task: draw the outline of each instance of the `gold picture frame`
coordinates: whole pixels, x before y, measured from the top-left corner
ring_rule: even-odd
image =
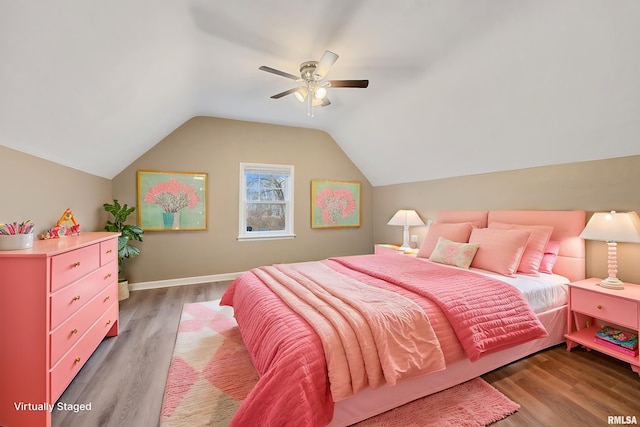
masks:
[[[138,170],[137,175],[137,183],[138,201],[137,218],[138,224],[146,231],[207,230],[207,209],[206,196],[207,174],[198,172],[174,172],[147,170]]]
[[[360,227],[361,223],[361,183],[355,181],[311,180],[311,224],[312,228],[327,228]]]

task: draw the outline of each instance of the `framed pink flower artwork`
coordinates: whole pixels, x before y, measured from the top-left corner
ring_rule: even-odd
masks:
[[[207,230],[206,197],[206,186],[207,174],[192,172],[172,172],[140,170],[138,174],[137,186],[138,190],[138,214],[137,223],[146,231],[195,230]]]
[[[323,180],[312,180],[311,185],[311,217],[312,228],[359,227],[361,222],[361,184],[357,182]]]

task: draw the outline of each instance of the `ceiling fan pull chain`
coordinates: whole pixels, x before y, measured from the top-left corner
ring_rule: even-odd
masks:
[[[308,83],[307,102],[307,115],[310,117],[314,117],[313,114],[313,96],[314,98],[313,88],[310,83],[309,85]]]

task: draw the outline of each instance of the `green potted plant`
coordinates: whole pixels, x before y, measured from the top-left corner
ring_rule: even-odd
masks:
[[[130,207],[126,204],[120,205],[118,200],[114,199],[112,204],[105,203],[103,207],[112,217],[106,223],[104,230],[112,232],[117,232],[121,233],[118,239],[118,272],[121,273],[122,268],[122,264],[125,258],[131,258],[140,255],[140,249],[129,243],[134,240],[141,241],[144,231],[139,225],[126,224],[126,220],[129,215],[135,211],[135,207]],[[124,278],[118,278],[118,287],[119,293],[118,297],[119,301],[129,297],[128,281]]]

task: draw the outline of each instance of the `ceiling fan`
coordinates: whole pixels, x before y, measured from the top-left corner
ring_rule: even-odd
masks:
[[[331,104],[327,96],[328,88],[368,88],[369,80],[324,80],[326,74],[339,57],[336,53],[326,50],[319,61],[305,61],[300,66],[300,76],[293,75],[267,66],[262,66],[258,69],[297,81],[299,86],[277,94],[272,96],[273,99],[278,99],[287,95],[292,94],[301,102],[307,102],[307,115],[313,118],[313,106],[326,106]]]

